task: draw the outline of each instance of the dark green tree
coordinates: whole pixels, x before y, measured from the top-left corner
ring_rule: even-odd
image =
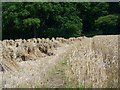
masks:
[[[95,21],[96,31],[99,32],[101,33],[99,34],[118,34],[118,27],[117,29],[118,21],[118,16],[116,15],[108,15],[106,16],[100,17]]]
[[[120,3],[116,3],[96,2],[80,2],[78,3],[64,2],[19,2],[4,2],[2,6],[3,10],[2,11],[2,19],[3,39],[8,39],[13,38],[11,39],[22,38],[31,38],[36,37],[45,38],[50,37],[48,38],[57,37],[63,37],[67,38],[72,37],[77,37],[83,35],[89,36],[93,36],[99,34],[119,34],[120,20]],[[110,28],[110,30],[109,31],[106,29]],[[107,20],[109,21],[110,19],[110,22],[107,22]],[[112,24],[115,23],[116,23],[116,25]],[[115,17],[118,16],[119,16],[119,17]],[[117,26],[117,30],[116,28]]]
[[[80,36],[82,29],[82,25],[80,17],[77,16],[76,5],[75,3],[63,3],[65,2],[59,3],[53,3],[37,2],[39,3],[33,2],[34,3],[26,2],[22,2],[20,3],[3,3],[3,24],[4,32],[3,32],[5,36],[3,37],[12,38],[31,38],[36,36],[39,37],[55,37],[60,36],[65,37],[76,36]],[[71,32],[72,31],[68,29],[70,28],[70,29],[72,28],[74,32],[67,34],[67,32]],[[10,31],[10,34],[7,33]],[[74,34],[75,32],[76,34],[76,35]],[[67,26],[68,25],[70,26]]]
[[[79,17],[81,17],[83,25],[83,32],[82,32],[84,35],[91,36],[92,32],[94,36],[95,35],[94,32],[95,32],[94,29],[95,31],[94,23],[97,18],[101,16],[107,15],[108,14],[108,10],[109,4],[108,3],[104,3],[100,2],[101,3],[93,2],[95,3],[89,2],[80,3],[82,2],[78,3],[77,4],[77,9],[79,13]]]

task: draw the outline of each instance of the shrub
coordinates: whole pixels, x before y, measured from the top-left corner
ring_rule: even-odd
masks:
[[[100,33],[102,34],[117,34],[118,33],[117,26],[118,22],[117,24],[118,20],[118,16],[116,15],[108,15],[106,16],[100,17],[95,21],[95,25],[96,31],[102,32]]]

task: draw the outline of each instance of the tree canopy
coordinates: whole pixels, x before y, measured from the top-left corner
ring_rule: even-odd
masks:
[[[119,28],[120,24],[120,3],[114,2],[115,3],[99,2],[79,2],[75,3],[71,2],[5,2],[1,5],[3,6],[2,15],[2,19],[3,39],[7,39],[26,38],[24,39],[36,37],[43,38],[62,37],[66,38],[73,37],[78,37],[82,35],[91,36],[93,36],[99,34],[119,34],[120,32]]]

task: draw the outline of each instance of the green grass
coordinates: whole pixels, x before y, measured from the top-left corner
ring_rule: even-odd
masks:
[[[47,80],[51,82],[47,83],[44,83],[44,86],[41,87],[46,89],[44,90],[49,90],[45,87],[49,87],[49,84],[53,83],[55,79],[56,80],[59,79],[63,81],[64,82],[62,86],[62,87],[59,86],[59,84],[58,82],[58,86],[53,86],[55,87],[54,90],[63,90],[61,88],[64,88],[70,90],[68,89],[72,90],[69,88],[76,88],[78,90],[84,90],[85,87],[79,83],[78,82],[75,75],[74,76],[74,72],[71,70],[71,66],[69,62],[69,55],[67,55],[59,61],[53,68],[52,66],[52,68],[48,73],[50,74],[45,78],[46,82]],[[39,86],[38,84],[36,88],[39,88]],[[56,81],[55,83],[57,83]]]
[[[63,69],[63,71],[65,75],[64,74],[65,82],[65,86],[63,87],[68,88],[78,88],[79,90],[83,90],[85,87],[83,85],[79,84],[76,78],[76,77],[71,69],[71,66],[69,62],[69,57],[67,56],[62,60],[60,61],[60,65]],[[68,75],[66,71],[70,72],[69,73]]]

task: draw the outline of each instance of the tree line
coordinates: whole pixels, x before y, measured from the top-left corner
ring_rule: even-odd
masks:
[[[89,36],[99,35],[120,34],[120,29],[119,31],[120,25],[120,2],[79,2],[75,3],[71,2],[6,2],[2,3],[2,38],[5,39],[11,39],[24,38],[24,39],[36,37],[34,38],[44,38],[61,37],[68,38],[70,37]]]

